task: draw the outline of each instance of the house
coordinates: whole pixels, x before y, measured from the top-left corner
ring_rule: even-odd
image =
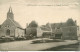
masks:
[[[23,28],[17,27],[15,30],[15,38],[19,38],[17,39],[21,38],[25,38],[25,30]]]
[[[54,32],[54,38],[59,39],[64,39],[69,40],[67,39],[72,40],[77,40],[77,26],[76,21],[72,21],[74,20],[70,18],[70,20],[69,18],[66,22],[62,23],[55,23],[51,24],[52,32],[53,34]]]
[[[45,25],[41,25],[43,26],[37,28],[37,37],[49,38],[51,37],[51,33],[52,33],[49,27],[48,29]]]
[[[78,40],[80,40],[80,26],[78,26],[77,31]]]
[[[50,38],[49,37],[54,39],[58,39],[71,40],[77,40],[78,39],[77,35],[77,31],[78,27],[76,21],[72,21],[74,20],[70,18],[70,20],[69,18],[66,22],[62,23],[47,23],[46,25],[42,25],[41,29],[43,33],[42,33],[44,37]],[[39,31],[40,31],[40,30],[39,29]]]
[[[37,29],[37,37],[42,37],[43,31],[39,26]]]

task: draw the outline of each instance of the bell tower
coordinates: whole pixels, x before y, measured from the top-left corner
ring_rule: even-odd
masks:
[[[9,11],[7,13],[7,19],[15,20],[14,19],[14,14],[13,14],[11,6],[10,5]]]

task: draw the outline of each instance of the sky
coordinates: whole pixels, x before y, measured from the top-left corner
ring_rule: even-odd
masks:
[[[40,25],[44,25],[49,22],[50,23],[56,23],[65,22],[70,18],[72,18],[74,21],[77,20],[77,24],[80,25],[80,1],[78,0],[0,0],[0,24],[1,24],[5,21],[7,17],[7,13],[9,9],[9,8],[11,5],[14,15],[15,22],[16,21],[24,28],[25,28],[27,23],[29,24],[29,23],[34,20],[38,23],[39,27]]]

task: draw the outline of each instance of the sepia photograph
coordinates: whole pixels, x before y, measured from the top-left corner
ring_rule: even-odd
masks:
[[[80,51],[80,0],[0,0],[0,51]]]

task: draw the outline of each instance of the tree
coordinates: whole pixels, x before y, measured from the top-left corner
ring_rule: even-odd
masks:
[[[29,27],[38,27],[38,26],[37,22],[33,21],[29,24]]]
[[[74,19],[68,19],[67,24],[69,26],[75,26],[76,25],[74,21],[72,20]]]
[[[33,37],[37,37],[37,29],[38,25],[37,22],[33,21],[29,24],[28,28],[30,28],[30,33],[32,36]]]

